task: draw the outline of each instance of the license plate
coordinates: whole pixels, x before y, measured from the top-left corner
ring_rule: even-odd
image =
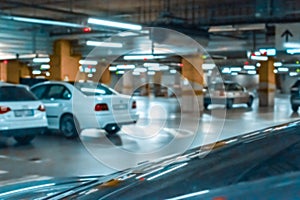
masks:
[[[112,106],[114,107],[113,108],[116,110],[123,110],[127,109],[127,104],[117,104]]]
[[[16,110],[15,112],[14,110],[15,117],[24,117],[33,116],[34,114],[33,110]]]

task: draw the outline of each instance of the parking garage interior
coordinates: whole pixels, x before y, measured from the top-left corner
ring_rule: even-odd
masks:
[[[300,2],[296,0],[239,1],[235,0],[212,1],[204,0],[83,0],[40,0],[36,1],[0,0],[0,82],[25,85],[32,88],[35,84],[52,81],[76,83],[87,82],[103,83],[118,93],[131,96],[136,102],[139,118],[136,124],[124,125],[116,135],[108,135],[105,131],[93,128],[79,131],[79,137],[75,139],[66,139],[56,131],[42,132],[30,144],[22,145],[7,137],[0,137],[0,186],[31,180],[46,179],[53,177],[96,175],[104,175],[135,166],[141,163],[182,152],[194,147],[214,143],[220,140],[299,119],[299,113],[291,105],[291,88],[300,77],[300,25]],[[253,97],[253,103],[247,107],[248,100],[242,104],[234,104],[229,108],[225,101],[221,105],[213,101],[208,107],[204,106],[205,96],[210,95],[211,100],[214,93],[211,84],[225,81],[237,83]]]

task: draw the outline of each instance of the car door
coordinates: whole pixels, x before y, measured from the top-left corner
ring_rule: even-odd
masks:
[[[238,101],[238,103],[247,103],[249,98],[249,96],[244,87],[238,84],[235,84],[235,90],[237,95]]]
[[[32,89],[32,90],[36,95],[39,99],[41,99],[44,104],[46,108],[46,112],[49,126],[49,128],[54,129],[59,129],[59,123],[61,115],[66,112],[70,112],[71,110],[71,93],[69,89],[65,86],[60,84],[50,84],[46,86],[40,86],[36,88]]]

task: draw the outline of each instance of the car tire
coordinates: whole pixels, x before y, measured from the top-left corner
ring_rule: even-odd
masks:
[[[77,121],[72,115],[65,115],[61,118],[60,125],[60,131],[66,138],[70,139],[78,137],[78,130],[77,132],[78,125],[76,125]]]
[[[247,104],[248,107],[251,108],[253,103],[254,98],[251,96],[250,96],[248,101]]]
[[[210,104],[204,104],[204,108],[207,110],[209,105]]]
[[[226,107],[227,109],[231,109],[233,105],[233,99],[227,99],[226,103]]]
[[[116,124],[114,125],[107,125],[105,128],[105,130],[107,133],[112,135],[115,134],[121,130],[121,127]]]
[[[292,108],[293,112],[297,112],[298,110],[298,106],[294,105],[292,105]]]
[[[35,137],[35,135],[25,135],[23,136],[14,136],[14,139],[20,144],[29,144]]]

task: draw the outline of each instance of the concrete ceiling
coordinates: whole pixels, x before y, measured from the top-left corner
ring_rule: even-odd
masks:
[[[241,0],[224,0],[220,1],[198,0],[86,0],[0,0],[0,60],[5,59],[7,55],[14,55],[20,58],[29,54],[51,54],[53,41],[59,39],[66,39],[71,41],[73,45],[73,53],[87,55],[92,49],[85,45],[85,41],[90,39],[104,41],[125,30],[113,28],[108,28],[87,24],[87,18],[92,17],[139,24],[145,27],[160,27],[175,30],[191,37],[197,41],[213,56],[217,58],[238,59],[246,59],[246,51],[255,50],[261,47],[275,47],[275,23],[300,22],[300,2],[296,0],[269,0],[263,1]],[[77,28],[67,26],[47,25],[40,23],[33,23],[16,21],[12,17],[21,17],[50,20],[81,25]],[[149,43],[146,39],[137,39],[139,47]],[[147,33],[139,32],[137,36],[129,36],[140,38],[147,37]],[[92,28],[90,32],[83,32],[84,26]],[[152,36],[148,35],[148,39]]]

